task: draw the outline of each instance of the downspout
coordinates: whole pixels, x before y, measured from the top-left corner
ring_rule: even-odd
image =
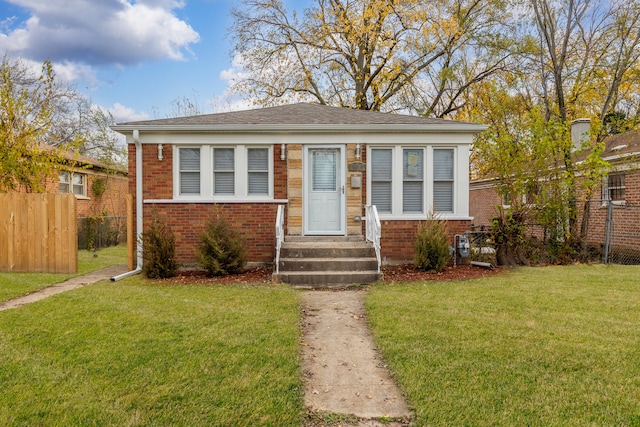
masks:
[[[142,179],[143,160],[142,155],[142,148],[139,136],[139,129],[133,129],[133,138],[136,150],[136,238],[137,242],[136,247],[137,259],[136,268],[128,272],[110,278],[114,282],[123,279],[127,277],[141,273],[143,264],[142,249],[142,243],[141,238],[143,230],[143,202]]]

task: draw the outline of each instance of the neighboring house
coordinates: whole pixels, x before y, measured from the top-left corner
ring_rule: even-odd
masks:
[[[599,245],[605,244],[605,224],[608,202],[611,201],[616,214],[616,227],[620,230],[625,230],[630,239],[618,239],[616,244],[624,246],[637,246],[636,236],[640,234],[640,224],[637,219],[638,210],[624,209],[633,206],[640,207],[640,172],[639,168],[640,154],[640,131],[632,130],[621,134],[610,136],[605,139],[605,150],[601,157],[610,163],[611,169],[591,203],[589,226],[589,232],[587,238],[588,243]],[[505,206],[509,203],[496,191],[494,178],[471,180],[470,187],[470,214],[473,218],[473,224],[477,227],[491,227],[492,221],[496,214],[496,206]],[[585,124],[584,119],[576,124]],[[581,206],[578,212],[582,212]]]
[[[76,211],[78,217],[102,215],[126,217],[126,201],[125,196],[128,192],[128,183],[127,170],[123,167],[111,167],[95,159],[75,153],[66,152],[57,172],[54,173],[55,178],[49,177],[44,180],[44,192],[49,193],[73,193],[76,197]],[[20,193],[29,191],[21,185],[16,191]]]
[[[125,196],[128,192],[128,179],[126,170],[110,167],[90,157],[69,153],[66,157],[65,170],[58,171],[58,180],[48,180],[46,186],[47,192],[68,193],[75,194],[77,201],[77,217],[83,217],[100,215],[126,217],[126,203]]]
[[[382,224],[382,257],[389,261],[412,260],[417,225],[432,214],[448,221],[450,234],[461,233],[469,229],[469,148],[474,135],[487,127],[482,125],[403,115],[374,112],[302,103],[253,110],[117,124],[113,129],[125,135],[129,146],[129,191],[136,196],[138,230],[142,230],[154,214],[162,216],[175,234],[177,256],[180,263],[195,263],[201,233],[210,217],[220,215],[240,231],[247,243],[250,262],[273,263],[276,243],[276,213],[279,205],[285,205],[285,233],[287,237],[347,236],[364,239],[364,205],[376,205]]]

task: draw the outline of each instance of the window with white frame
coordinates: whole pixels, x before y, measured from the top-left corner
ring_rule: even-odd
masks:
[[[201,152],[200,148],[195,148],[190,147],[186,148],[179,148],[179,185],[179,195],[199,195],[201,191],[201,176],[200,172],[201,162]]]
[[[375,205],[379,213],[392,213],[392,174],[393,170],[392,159],[392,149],[371,149],[371,204]]]
[[[248,195],[269,195],[269,148],[247,148],[248,190]]]
[[[615,202],[621,203],[625,201],[625,192],[626,188],[625,181],[625,173],[615,173],[607,176],[605,185],[603,189],[603,199]]]
[[[196,147],[177,147],[174,152],[177,158],[174,164],[174,179],[178,182],[173,194],[176,198],[209,200],[213,199],[232,200],[273,198],[273,152],[271,146],[250,146],[240,145],[228,147],[220,146],[203,145]]]
[[[235,150],[232,148],[214,148],[213,153],[213,164],[214,186],[214,194],[219,195],[235,195]]]
[[[371,147],[368,153],[368,191],[369,203],[376,205],[378,212],[383,215],[401,217],[423,217],[427,212],[427,207],[433,203],[433,198],[428,198],[432,187],[427,179],[433,177],[427,162],[434,151],[424,146],[409,147],[405,146],[395,146],[393,147]],[[446,176],[449,186],[449,207],[453,207],[453,165],[454,149],[446,149],[451,154],[448,165],[450,175]],[[447,210],[440,209],[440,212],[454,212]],[[444,179],[444,174],[438,175]],[[430,159],[428,164],[433,164]],[[441,159],[438,164],[442,165]]]
[[[77,196],[85,197],[87,194],[86,190],[87,188],[87,178],[86,174],[79,173],[61,172],[59,175],[59,193],[71,193]]]
[[[424,149],[403,149],[403,213],[424,213]]]
[[[454,149],[433,149],[433,200],[434,212],[445,213],[449,213],[454,211]]]

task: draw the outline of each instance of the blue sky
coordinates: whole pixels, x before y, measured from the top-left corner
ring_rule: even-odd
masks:
[[[232,41],[227,34],[231,23],[230,8],[240,2],[232,0],[0,0],[0,53],[13,58],[20,57],[38,67],[46,58],[53,62],[58,80],[71,83],[94,103],[111,112],[118,122],[154,118],[170,110],[171,102],[181,96],[197,101],[202,112],[219,111],[242,108],[247,105],[228,93],[228,78],[238,71],[233,61]],[[312,0],[283,0],[288,7],[301,11]]]

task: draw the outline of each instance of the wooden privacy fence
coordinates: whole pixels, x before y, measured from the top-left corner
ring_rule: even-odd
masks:
[[[30,194],[10,193],[0,195],[0,272],[38,272],[61,273],[76,273],[78,268],[76,209],[76,197],[72,194]]]

